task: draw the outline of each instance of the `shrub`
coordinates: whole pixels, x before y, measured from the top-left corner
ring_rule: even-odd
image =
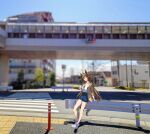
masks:
[[[115,89],[119,89],[128,90],[132,90],[132,91],[136,89],[132,87],[119,86],[116,86]]]

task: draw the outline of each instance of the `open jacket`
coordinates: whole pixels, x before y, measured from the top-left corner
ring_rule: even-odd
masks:
[[[98,91],[95,89],[93,84],[91,84],[87,89],[88,97],[88,101],[91,101],[89,102],[94,101],[96,101],[94,100],[98,101],[102,100],[101,96],[100,96]],[[79,99],[82,95],[83,91],[81,90],[77,96]]]

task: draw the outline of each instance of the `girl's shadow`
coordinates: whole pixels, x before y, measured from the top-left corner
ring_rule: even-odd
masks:
[[[130,130],[129,129],[131,130],[144,132],[146,134],[150,134],[150,130],[145,129],[140,127],[141,128],[127,126],[119,125],[108,124],[100,123],[95,123],[86,121],[84,122],[80,122],[80,126],[79,125],[78,129],[74,129],[74,133],[77,133],[80,127],[86,126],[86,125],[89,126],[95,126],[106,127],[115,128],[126,129]],[[64,125],[72,124],[75,122],[71,121],[68,121],[64,122]]]

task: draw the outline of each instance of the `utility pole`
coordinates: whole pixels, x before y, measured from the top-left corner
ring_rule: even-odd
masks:
[[[132,59],[131,62],[131,87],[134,87],[134,79],[133,74],[133,70]]]
[[[128,88],[128,70],[127,59],[126,62],[126,85]]]
[[[120,64],[118,59],[117,62],[117,66],[118,78],[118,86],[120,86]]]
[[[64,91],[64,74],[66,69],[66,65],[63,64],[62,67],[62,73],[63,77],[62,75],[63,79],[63,93]]]
[[[93,73],[93,83],[95,83],[94,77],[95,71],[95,64],[93,59],[92,63]]]

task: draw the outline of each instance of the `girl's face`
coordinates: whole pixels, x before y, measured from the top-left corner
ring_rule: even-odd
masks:
[[[88,80],[88,79],[85,75],[83,79],[86,83]]]

